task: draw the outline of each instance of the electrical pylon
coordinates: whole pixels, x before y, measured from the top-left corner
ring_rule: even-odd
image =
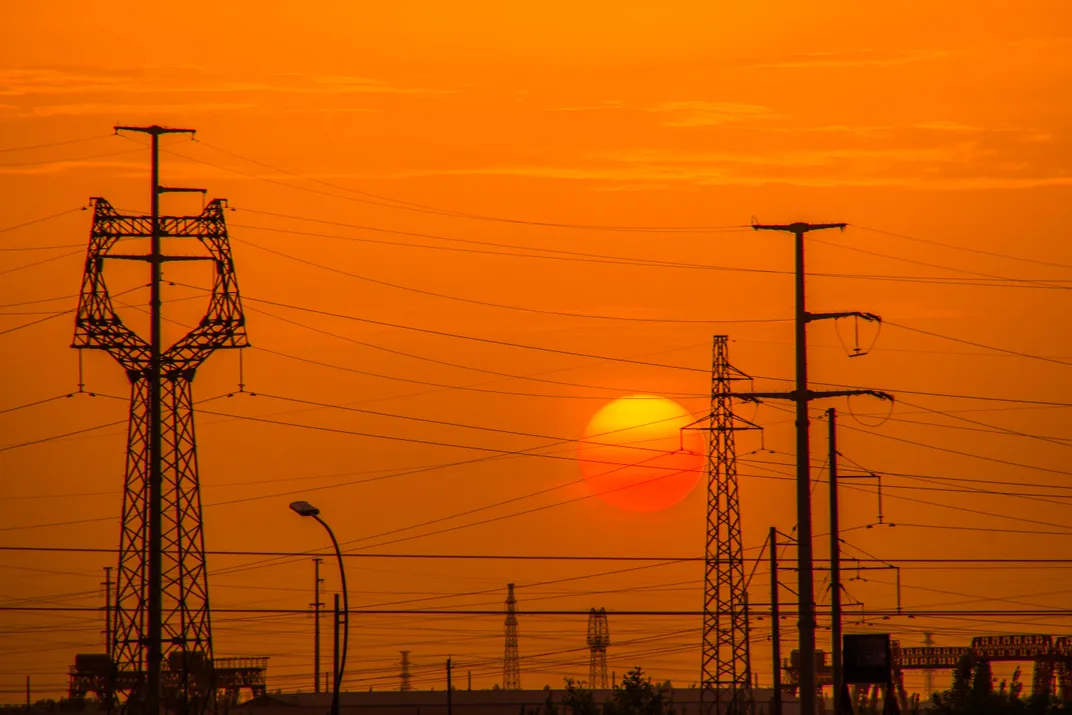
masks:
[[[119,701],[127,711],[155,715],[172,706],[182,713],[199,710],[212,703],[215,689],[212,641],[191,388],[197,368],[216,350],[249,346],[224,215],[225,201],[216,198],[197,216],[160,216],[158,203],[161,193],[190,190],[162,188],[158,179],[158,136],[179,131],[155,127],[119,127],[152,135],[152,215],[122,215],[101,197],[93,199],[94,211],[72,348],[106,350],[125,370],[131,386],[131,396],[120,546],[112,624],[113,680]],[[208,310],[197,326],[164,351],[160,345],[160,272],[165,261],[209,260],[215,269]],[[104,275],[105,259],[138,260],[150,263],[152,333],[148,342],[125,326],[113,307]],[[164,256],[160,244],[162,237],[196,239],[209,254]],[[129,255],[112,252],[125,239],[147,239],[152,241],[150,255]]]
[[[711,404],[709,431],[704,611],[701,680],[701,707],[704,714],[752,715],[754,711],[750,664],[748,604],[744,571],[734,432],[738,427],[731,408],[731,382],[749,378],[729,364],[727,336],[715,336],[713,344]]]
[[[508,595],[506,601],[506,613],[504,634],[505,638],[505,648],[503,666],[503,690],[521,690],[518,641],[518,621],[516,613],[516,599],[514,593],[515,584],[510,583],[508,587]]]
[[[408,692],[412,690],[410,665],[411,665],[409,658],[410,650],[400,650],[401,657],[400,686],[400,692]]]
[[[610,687],[608,680],[606,655],[607,648],[610,644],[609,626],[607,616],[604,608],[591,608],[589,614],[587,636],[586,642],[590,651],[589,689],[604,689]]]

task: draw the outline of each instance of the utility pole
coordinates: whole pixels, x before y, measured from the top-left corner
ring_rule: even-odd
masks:
[[[333,649],[334,649],[332,678],[333,688],[332,711],[330,715],[339,715],[338,711],[339,699],[338,691],[342,688],[339,679],[340,653],[340,628],[342,615],[340,605],[340,594],[336,593],[334,596],[334,617],[333,622],[334,626]]]
[[[31,712],[32,705],[31,690],[31,678],[28,674],[26,677],[26,685],[25,689],[26,701],[26,707],[27,715]]]
[[[828,444],[830,543],[831,632],[832,644],[833,715],[843,715],[842,710],[843,700],[842,695],[843,681],[842,658],[842,622],[841,601],[838,484],[836,430],[836,410],[830,407],[827,411],[828,425]]]
[[[104,631],[105,641],[105,650],[111,663],[113,657],[112,638],[112,622],[111,615],[112,611],[111,590],[112,585],[111,576],[112,567],[104,566],[105,576],[105,580],[102,584],[105,590],[105,627]]]
[[[807,324],[812,321],[845,317],[855,317],[870,321],[881,321],[875,314],[857,312],[835,313],[809,313],[806,309],[804,248],[804,234],[813,231],[836,229],[844,230],[846,223],[812,224],[800,222],[780,225],[753,224],[753,229],[786,232],[794,234],[795,260],[795,356],[796,375],[793,397],[796,404],[796,471],[798,550],[799,646],[800,660],[800,715],[816,715],[815,630],[814,571],[811,513],[810,453],[808,407],[811,400],[824,396],[833,396],[834,392],[812,392],[808,386],[807,359]],[[870,394],[879,394],[869,391],[861,391]]]
[[[452,683],[452,661],[450,657],[448,657],[446,663],[447,695],[447,715],[453,715]]]
[[[115,132],[125,131],[149,134],[151,141],[150,254],[146,258],[150,266],[150,370],[148,411],[149,435],[148,564],[148,618],[146,638],[147,686],[145,696],[145,715],[160,715],[162,702],[162,603],[163,597],[162,530],[163,488],[162,393],[161,269],[165,259],[161,250],[160,211],[159,202],[160,194],[166,191],[159,182],[159,137],[168,134],[194,134],[196,130],[166,128],[155,125],[146,127],[126,126],[115,126]]]
[[[314,610],[314,692],[320,693],[321,653],[321,609],[322,605],[320,588],[324,581],[320,575],[320,569],[323,559],[318,557],[313,559],[314,565],[314,601],[312,605]]]
[[[777,547],[777,527],[770,526],[769,537],[771,586],[770,597],[770,615],[772,623],[772,634],[771,638],[773,670],[772,683],[772,695],[770,715],[782,715],[781,658],[780,633],[779,585]]]

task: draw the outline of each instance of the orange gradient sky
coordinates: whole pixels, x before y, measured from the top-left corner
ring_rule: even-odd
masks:
[[[91,213],[76,210],[97,195],[130,212],[148,210],[148,153],[142,136],[111,136],[114,123],[196,127],[198,139],[165,138],[161,180],[229,199],[231,234],[253,347],[244,353],[244,395],[235,353],[215,354],[197,374],[198,429],[207,547],[216,552],[323,548],[324,534],[286,509],[298,497],[318,504],[348,547],[366,553],[701,557],[704,544],[704,490],[652,514],[623,511],[593,496],[574,457],[591,416],[618,396],[668,396],[697,416],[707,412],[712,334],[731,335],[731,360],[763,390],[787,389],[792,367],[792,254],[789,236],[739,228],[759,221],[849,221],[848,231],[820,233],[808,242],[809,304],[814,311],[867,310],[888,319],[867,357],[847,359],[856,338],[850,321],[810,327],[812,380],[900,391],[894,408],[867,398],[829,401],[841,414],[844,458],[883,475],[882,528],[872,479],[845,485],[842,516],[848,554],[892,559],[1062,557],[1072,536],[1070,477],[1072,210],[1072,6],[1062,0],[712,4],[708,2],[200,2],[108,8],[62,0],[6,6],[0,52],[0,229],[68,212],[0,235],[0,411],[75,391],[79,376],[70,315],[18,327],[75,306]],[[699,618],[615,618],[613,610],[700,609],[703,564],[351,558],[353,604],[497,608],[514,581],[521,609],[608,609],[613,671],[641,664],[658,679],[693,684],[699,673]],[[84,355],[85,394],[0,415],[0,546],[116,547],[129,387],[120,368],[103,353]],[[418,687],[442,688],[441,661],[451,654],[483,689],[500,680],[501,618],[354,617],[351,688],[396,688],[398,649],[412,650]],[[1072,590],[1067,568],[914,564],[901,568],[903,607],[986,609],[1062,608]],[[0,701],[16,701],[26,673],[42,695],[62,693],[74,654],[103,649],[97,613],[0,611]],[[771,525],[794,529],[792,416],[775,402],[740,411],[765,430],[737,434],[744,544],[755,557]],[[0,605],[98,607],[106,553],[0,551]],[[311,620],[303,615],[248,617],[219,613],[214,622],[217,655],[270,654],[270,688],[310,688]],[[312,598],[309,558],[262,564],[254,556],[210,555],[212,604],[222,608],[305,608]],[[532,688],[587,674],[584,617],[521,617],[522,684]],[[964,617],[857,622],[851,629],[887,630],[906,643],[964,644],[974,633],[1070,633],[1068,617]],[[203,314],[203,292],[176,284],[165,289],[168,340]],[[847,592],[871,609],[897,604],[892,574],[853,570]],[[396,472],[487,456],[487,450],[528,450],[566,458],[512,457],[394,477]],[[755,623],[754,670],[769,684],[769,620]],[[112,294],[144,284],[143,265],[110,266]],[[199,265],[168,268],[170,282],[206,287],[210,276]],[[124,297],[123,317],[143,332],[146,290]],[[166,196],[166,213],[198,213],[201,197]],[[816,534],[826,532],[826,483],[816,484]],[[613,227],[727,226],[704,231],[604,231]],[[825,463],[825,423],[814,423],[815,467]],[[751,600],[766,603],[769,575],[759,566]],[[1023,357],[927,335],[907,328],[1046,358]],[[342,434],[340,430],[438,442],[443,446]],[[22,444],[108,423],[111,427],[29,446]],[[394,324],[499,341],[494,344],[390,326]],[[826,572],[818,572],[816,593],[826,603]]]

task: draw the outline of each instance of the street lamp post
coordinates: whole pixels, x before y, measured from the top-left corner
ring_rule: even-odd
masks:
[[[330,526],[321,518],[319,509],[305,501],[295,501],[290,504],[290,508],[296,513],[304,517],[311,517],[325,528],[333,544],[338,561],[340,574],[344,616],[343,621],[343,637],[341,658],[334,676],[331,715],[339,715],[340,708],[339,695],[348,651],[349,617],[348,595],[344,562],[339,544]]]

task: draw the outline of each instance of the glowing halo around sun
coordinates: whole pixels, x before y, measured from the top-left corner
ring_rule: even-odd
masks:
[[[588,422],[578,452],[580,467],[589,488],[608,504],[633,512],[654,512],[669,508],[686,497],[700,481],[704,463],[705,440],[702,431],[681,429],[694,421],[694,417],[680,405],[671,400],[653,395],[635,395],[615,400],[598,410]]]

